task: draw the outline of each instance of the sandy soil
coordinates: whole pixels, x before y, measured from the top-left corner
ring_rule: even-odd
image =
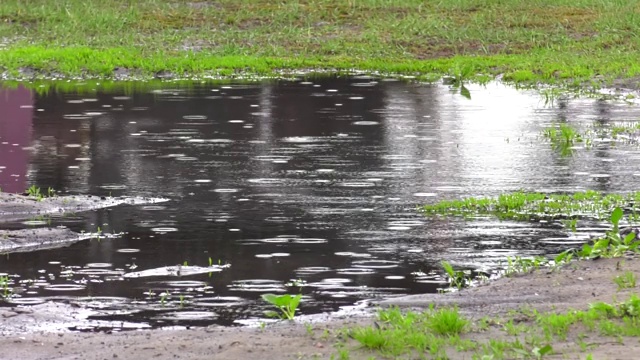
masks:
[[[55,321],[55,309],[35,310],[28,308],[11,309],[3,308],[0,313],[4,335],[0,340],[0,359],[259,359],[328,359],[337,354],[336,343],[342,328],[373,323],[373,318],[361,317],[333,318],[323,322],[306,325],[302,323],[279,323],[260,328],[232,328],[216,327],[176,330],[148,330],[113,333],[81,333],[34,330],[36,325]],[[380,302],[382,306],[395,305],[414,308],[423,308],[431,304],[442,305],[456,304],[469,318],[476,319],[487,315],[497,318],[505,316],[509,311],[532,307],[541,311],[565,311],[569,309],[585,309],[594,301],[611,302],[628,298],[636,289],[619,291],[612,279],[625,270],[640,274],[640,259],[626,258],[575,262],[558,271],[541,270],[530,274],[500,279],[489,284],[455,293],[422,295],[393,298]],[[593,336],[584,340],[591,345],[588,351],[596,359],[636,359],[640,351],[640,342],[636,339],[623,339],[622,343],[615,339]],[[576,334],[571,334],[566,342],[554,343],[554,350],[561,353],[544,358],[584,359],[586,355],[574,342]],[[464,337],[479,341],[506,336],[500,327],[493,327],[485,332],[468,334]],[[374,354],[361,349],[352,341],[345,339],[352,359],[366,359]],[[471,353],[454,353],[449,354],[452,359],[471,359]]]

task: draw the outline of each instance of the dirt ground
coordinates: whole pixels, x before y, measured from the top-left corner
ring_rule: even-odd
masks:
[[[57,309],[50,307],[0,308],[1,325],[0,359],[230,359],[325,359],[338,358],[335,345],[339,339],[340,330],[349,327],[374,323],[373,317],[354,317],[330,318],[326,321],[306,324],[300,322],[271,324],[261,328],[235,328],[213,327],[176,330],[144,330],[113,333],[81,333],[65,331],[53,325],[46,330],[37,330],[48,323],[55,324]],[[378,304],[382,306],[395,305],[410,308],[423,308],[431,305],[457,305],[464,314],[472,319],[490,316],[498,319],[511,311],[526,308],[544,311],[565,311],[569,309],[585,309],[595,301],[615,302],[627,299],[636,289],[619,291],[612,278],[626,270],[640,275],[640,259],[624,258],[574,262],[555,272],[545,269],[529,274],[500,279],[479,287],[448,294],[418,295],[388,299]],[[640,353],[640,343],[637,338],[617,339],[592,336],[582,339],[590,345],[587,351],[581,351],[570,336],[566,342],[553,344],[555,354],[544,358],[585,359],[588,352],[595,359],[636,359]],[[506,336],[500,327],[491,327],[486,332],[468,334],[464,337],[479,341]],[[381,358],[374,354],[359,348],[353,341],[345,339],[352,359]],[[453,353],[448,355],[453,359],[471,359],[471,353]]]

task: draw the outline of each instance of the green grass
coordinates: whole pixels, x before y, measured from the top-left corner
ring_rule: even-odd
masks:
[[[628,271],[626,271],[621,275],[617,276],[614,278],[614,282],[618,286],[618,290],[628,289],[636,287],[636,283],[637,279],[636,275],[632,272]]]
[[[425,214],[430,216],[439,215],[472,217],[495,216],[501,219],[522,220],[530,220],[544,218],[560,218],[565,219],[577,217],[603,219],[607,218],[614,208],[621,207],[633,212],[630,216],[631,220],[637,219],[635,212],[640,210],[640,192],[625,194],[604,194],[597,191],[589,190],[570,194],[550,194],[518,191],[518,192],[502,194],[496,198],[467,198],[459,200],[444,200],[434,204],[425,205],[419,209]]]
[[[19,69],[28,68],[51,75],[111,77],[115,68],[130,69],[131,75],[145,78],[161,71],[193,76],[214,75],[228,76],[245,73],[275,75],[277,70],[318,69],[344,71],[355,69],[426,76],[431,79],[444,74],[458,75],[462,68],[474,78],[504,74],[504,80],[529,84],[541,81],[551,83],[580,84],[599,75],[607,79],[632,77],[640,74],[640,65],[637,60],[640,48],[640,18],[638,1],[566,0],[455,0],[451,1],[391,0],[306,0],[288,1],[250,0],[245,1],[221,0],[215,2],[175,0],[106,0],[5,0],[0,3],[0,39],[5,39],[5,50],[0,51],[0,66],[14,76],[19,76]]]
[[[394,357],[411,352],[428,353],[434,356],[442,356],[446,345],[456,345],[460,344],[458,335],[464,332],[469,325],[469,321],[461,316],[456,308],[432,310],[421,312],[410,312],[404,313],[397,308],[379,310],[378,316],[379,321],[377,326],[369,327],[359,327],[349,330],[349,336],[359,342],[363,347],[378,351],[384,355]],[[472,346],[466,343],[460,345],[466,348]]]
[[[377,322],[371,326],[356,327],[343,331],[343,340],[351,338],[351,342],[339,342],[340,356],[364,355],[370,358],[407,359],[436,359],[457,358],[480,359],[541,359],[551,354],[567,357],[564,351],[585,353],[602,343],[612,341],[622,341],[626,338],[636,338],[640,336],[640,298],[633,293],[627,300],[616,303],[595,302],[587,310],[570,310],[563,312],[540,312],[533,310],[514,311],[500,318],[483,318],[475,322],[462,316],[456,308],[428,309],[424,311],[403,311],[393,308],[379,310]],[[595,341],[590,344],[585,341]]]

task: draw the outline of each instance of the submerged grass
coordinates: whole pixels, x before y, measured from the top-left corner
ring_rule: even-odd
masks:
[[[203,1],[127,0],[104,1],[92,0],[5,0],[0,3],[0,38],[5,48],[0,53],[1,66],[12,75],[28,74],[30,70],[67,76],[114,76],[114,69],[128,69],[132,75],[145,77],[161,71],[193,75],[216,74],[226,76],[241,72],[273,74],[275,70],[299,69],[360,70],[429,75],[458,74],[458,69],[468,69],[471,76],[504,74],[504,79],[520,83],[531,83],[539,81],[578,84],[601,76],[607,79],[619,77],[628,78],[639,75],[640,25],[637,2],[589,0],[486,1],[468,0],[444,1],[353,0],[245,1],[221,0],[214,2]]]

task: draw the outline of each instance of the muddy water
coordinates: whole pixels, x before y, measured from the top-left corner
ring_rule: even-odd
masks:
[[[365,300],[399,294],[433,292],[444,283],[437,264],[444,258],[459,266],[490,271],[509,255],[545,254],[582,242],[588,234],[571,235],[559,224],[500,222],[492,218],[469,221],[428,219],[416,212],[416,205],[465,196],[490,196],[512,190],[563,191],[594,189],[607,192],[637,190],[640,172],[640,154],[635,143],[596,142],[591,150],[578,149],[572,156],[563,156],[540,137],[543,128],[559,121],[583,128],[640,120],[638,107],[626,103],[594,100],[557,100],[550,106],[540,96],[498,85],[472,86],[470,100],[442,85],[421,85],[389,80],[355,78],[239,84],[167,84],[165,88],[136,90],[42,91],[38,93],[21,88],[0,90],[0,188],[17,193],[32,185],[65,193],[110,196],[160,196],[172,199],[166,204],[123,207],[0,225],[3,229],[64,225],[75,231],[122,234],[113,238],[102,236],[61,249],[5,255],[0,260],[0,273],[8,273],[17,292],[3,306],[51,301],[70,303],[90,311],[91,318],[136,326],[231,324],[263,317],[262,292],[297,293],[299,288],[287,282],[294,278],[304,282],[301,312],[308,314],[331,311]],[[215,272],[201,269],[211,264],[220,266]]]

